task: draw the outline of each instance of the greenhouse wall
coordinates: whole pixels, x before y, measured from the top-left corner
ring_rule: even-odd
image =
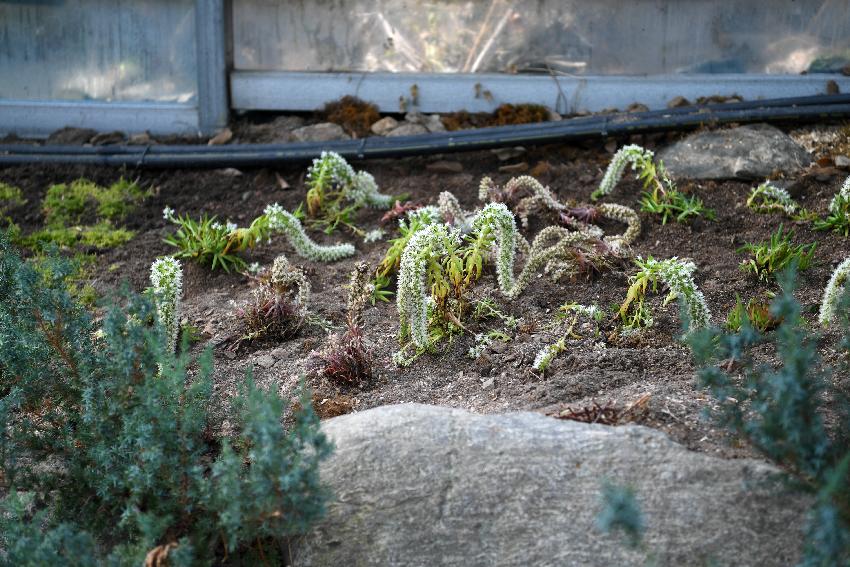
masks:
[[[820,94],[832,88],[850,92],[850,2],[842,0],[451,0],[0,0],[0,131],[41,135],[64,124],[110,129],[184,133],[213,130],[226,124],[228,110],[309,111],[348,93],[374,102],[384,111],[487,111],[504,102],[536,102],[566,113],[626,107],[635,101],[657,109],[676,96],[737,95],[749,99]]]

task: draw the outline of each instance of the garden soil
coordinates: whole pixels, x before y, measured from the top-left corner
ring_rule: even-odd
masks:
[[[751,449],[717,429],[705,414],[715,406],[711,398],[698,388],[689,350],[677,340],[680,330],[675,303],[663,306],[664,292],[650,295],[656,325],[639,335],[623,336],[615,331],[612,307],[622,302],[634,267],[626,260],[603,274],[555,283],[542,273],[514,302],[500,297],[491,264],[475,289],[476,295],[493,297],[503,312],[522,319],[517,335],[508,343],[497,342],[475,361],[466,356],[475,332],[502,328],[498,318],[471,323],[471,332],[440,344],[436,353],[420,356],[410,368],[395,368],[390,357],[397,348],[398,317],[394,302],[369,304],[364,315],[364,333],[376,356],[374,378],[361,386],[342,388],[311,378],[315,405],[323,417],[390,404],[417,402],[462,408],[483,413],[528,409],[554,415],[598,404],[624,408],[635,404],[627,420],[662,430],[691,449],[733,457],[753,455]],[[137,235],[127,245],[98,254],[91,282],[104,295],[126,283],[136,292],[146,288],[151,261],[174,250],[162,240],[175,230],[161,215],[166,205],[192,217],[205,213],[246,225],[274,201],[293,211],[305,197],[305,166],[289,166],[274,170],[123,170],[99,167],[35,165],[0,168],[0,180],[22,188],[28,203],[8,213],[28,233],[44,224],[39,203],[49,185],[86,177],[106,186],[123,176],[135,179],[153,194],[125,223]],[[755,215],[743,205],[752,184],[726,180],[722,182],[680,182],[680,189],[697,194],[717,213],[717,220],[663,225],[655,218],[642,213],[643,231],[633,247],[634,255],[689,258],[697,264],[696,282],[705,295],[716,323],[723,321],[739,295],[743,300],[778,289],[742,272],[738,266],[746,255],[738,250],[744,243],[764,241],[782,223],[796,230],[798,243],[818,242],[814,265],[801,274],[797,294],[808,320],[814,321],[822,291],[834,266],[849,254],[846,237],[813,231],[777,215]],[[486,174],[500,184],[528,168],[564,202],[585,203],[600,181],[613,147],[599,143],[576,146],[549,146],[535,149],[504,163],[492,151],[352,164],[373,173],[383,193],[406,194],[415,202],[434,204],[440,191],[453,191],[467,210],[476,207],[478,181]],[[310,324],[288,341],[229,350],[226,341],[240,331],[235,309],[251,296],[251,280],[242,274],[217,272],[186,262],[182,318],[200,331],[202,339],[192,347],[194,355],[212,346],[216,363],[214,378],[216,403],[223,413],[251,367],[258,383],[293,397],[311,351],[322,347],[328,337],[322,328]],[[354,242],[358,253],[354,258],[326,265],[299,259],[282,236],[247,253],[246,260],[268,266],[280,253],[305,270],[313,289],[311,312],[342,327],[349,272],[361,260],[377,266],[387,242],[368,243],[344,231],[333,234],[310,233],[319,243]],[[559,338],[556,316],[559,306],[571,302],[600,305],[609,313],[598,339],[570,343],[543,376],[530,369],[537,350]],[[815,165],[796,178],[783,181],[802,206],[822,213],[849,171]],[[636,208],[641,186],[628,175],[607,200]],[[378,226],[382,211],[362,210],[356,219],[366,230]],[[827,335],[820,346],[826,361],[837,361],[837,336]],[[775,363],[775,354],[766,349],[759,353],[766,363]],[[526,235],[530,237],[544,225],[535,220]],[[609,234],[625,228],[614,223],[603,226]],[[666,138],[629,140],[651,145]]]

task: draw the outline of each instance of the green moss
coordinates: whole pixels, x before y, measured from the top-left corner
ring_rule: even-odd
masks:
[[[101,249],[112,248],[126,243],[134,237],[134,232],[118,227],[114,227],[110,221],[102,221],[94,225],[84,226],[52,226],[35,232],[20,239],[21,244],[37,252],[45,251],[51,243],[61,248],[69,248],[79,245]]]
[[[23,205],[27,201],[23,198],[21,190],[17,187],[1,182],[0,183],[0,215],[5,214],[11,209]]]
[[[140,204],[148,194],[135,183],[122,178],[107,188],[85,179],[79,179],[69,184],[57,184],[49,188],[42,204],[47,226],[52,227],[58,225],[64,226],[82,224],[86,222],[86,217],[96,216],[100,219],[111,220],[122,220]]]

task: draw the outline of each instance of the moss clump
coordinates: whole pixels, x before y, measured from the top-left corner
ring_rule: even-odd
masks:
[[[533,104],[501,104],[493,113],[471,113],[464,110],[443,115],[442,120],[447,130],[451,131],[475,128],[545,122],[549,120],[549,111],[545,106]]]
[[[40,253],[52,244],[62,248],[71,248],[77,246],[100,249],[112,248],[126,243],[134,237],[133,232],[115,224],[128,216],[149,194],[135,183],[122,178],[108,187],[100,186],[86,179],[79,179],[69,184],[58,184],[50,187],[42,203],[42,209],[45,216],[45,227],[31,234],[17,238],[16,242]]]
[[[94,225],[82,226],[51,226],[35,232],[21,238],[19,243],[37,252],[45,250],[51,243],[61,248],[70,248],[80,245],[86,247],[101,249],[113,248],[126,243],[134,237],[134,233],[127,229],[114,227],[110,221],[101,221]]]
[[[122,220],[140,204],[148,194],[135,183],[122,178],[108,187],[102,187],[86,179],[78,179],[69,185],[63,184],[54,185],[49,188],[42,204],[47,226],[51,227],[84,224],[94,213],[99,219],[110,220]]]
[[[502,104],[497,108],[493,114],[493,125],[511,125],[535,123],[548,121],[549,117],[549,111],[545,106],[533,104],[520,104],[516,105],[508,104]]]
[[[21,190],[17,187],[1,182],[0,183],[0,215],[5,215],[9,210],[25,204],[26,200],[23,198]]]
[[[338,100],[327,103],[324,107],[322,114],[328,121],[342,126],[348,133],[361,138],[369,135],[371,126],[380,119],[378,108],[372,104],[353,96],[345,96]]]

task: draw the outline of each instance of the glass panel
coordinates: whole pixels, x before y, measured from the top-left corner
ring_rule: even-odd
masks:
[[[74,100],[155,101],[190,102],[197,96],[194,0],[0,0],[0,98],[35,100],[53,99]]]
[[[850,61],[850,2],[840,0],[470,0],[233,0],[234,59],[237,70],[438,72],[560,72],[574,74],[741,73],[798,73],[808,70],[835,71]]]

